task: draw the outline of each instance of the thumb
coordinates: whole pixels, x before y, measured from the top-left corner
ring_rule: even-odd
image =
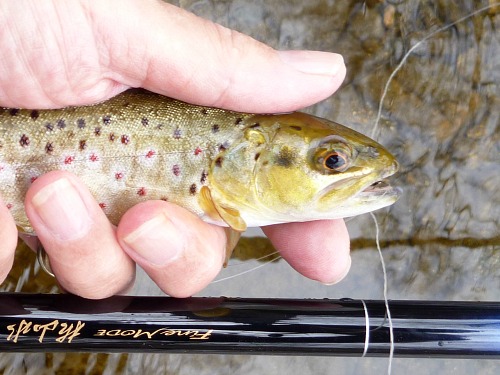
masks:
[[[344,60],[339,54],[311,51],[277,51],[247,36],[196,16],[184,10],[163,2],[119,2],[115,1],[90,2],[92,8],[94,27],[100,33],[95,38],[103,44],[97,47],[108,54],[109,68],[125,86],[140,86],[159,93],[193,103],[250,112],[275,112],[290,111],[312,104],[329,96],[339,87],[345,76]]]

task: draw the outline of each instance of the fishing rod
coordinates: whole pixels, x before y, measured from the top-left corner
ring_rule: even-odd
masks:
[[[151,352],[294,355],[357,356],[387,356],[391,347],[389,330],[384,301],[340,299],[262,299],[197,297],[189,298],[116,296],[101,300],[89,300],[67,294],[42,294],[0,293],[0,352],[70,352]],[[394,355],[410,357],[500,358],[500,302],[390,301],[394,338]]]

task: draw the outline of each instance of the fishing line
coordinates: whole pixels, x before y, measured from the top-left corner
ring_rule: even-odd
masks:
[[[368,309],[364,300],[362,299],[360,300],[363,306],[365,314],[365,340],[363,353],[361,357],[365,357],[368,351],[370,339],[370,323]]]
[[[500,2],[494,3],[479,9],[465,16],[430,33],[410,48],[393,71],[391,73],[384,87],[379,104],[376,119],[370,137],[374,139],[377,132],[382,114],[382,108],[388,92],[391,82],[406,62],[411,53],[425,42],[437,34],[450,28],[457,24],[462,22],[484,11],[500,5]],[[376,245],[379,255],[382,267],[383,275],[383,296],[389,324],[390,340],[390,346],[388,370],[388,374],[390,375],[392,371],[392,364],[394,352],[394,335],[391,315],[388,300],[388,286],[386,269],[380,245],[379,236],[379,228],[377,220],[374,214],[370,212],[375,224],[376,234]]]
[[[239,273],[234,275],[229,276],[219,279],[212,281],[212,284],[224,281],[226,281],[233,278],[241,276],[250,272],[256,271],[257,270],[265,266],[266,266],[276,260],[281,258],[281,256],[277,256],[277,257],[267,262],[253,268]]]
[[[500,2],[494,3],[479,9],[449,24],[439,28],[433,32],[432,32],[412,46],[405,55],[390,75],[386,83],[379,103],[377,115],[371,134],[371,138],[375,139],[375,134],[378,128],[381,117],[383,103],[388,92],[389,86],[395,76],[406,62],[411,53],[422,44],[429,39],[440,32],[448,29],[455,25],[468,19],[476,15],[477,14],[494,7],[500,5]]]
[[[383,255],[381,249],[379,238],[379,226],[376,218],[372,211],[370,214],[374,221],[375,225],[376,233],[375,237],[376,245],[379,255],[383,273],[383,294],[384,302],[386,310],[388,323],[389,323],[390,343],[389,361],[388,368],[388,375],[390,375],[392,370],[392,364],[394,352],[394,335],[393,328],[392,319],[389,306],[388,297],[388,281],[386,269],[384,260]]]
[[[267,258],[280,253],[277,251],[273,251],[275,252],[270,253],[254,259],[252,260],[259,261],[260,261],[266,258]],[[240,261],[238,262],[233,262],[227,267],[234,267],[243,265],[247,265],[245,261]],[[266,264],[272,263],[274,261],[282,257],[280,256],[277,257],[266,262]]]

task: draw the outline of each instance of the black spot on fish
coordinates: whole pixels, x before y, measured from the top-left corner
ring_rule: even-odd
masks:
[[[161,123],[159,124],[155,127],[159,130],[161,130],[164,126],[165,125]]]
[[[214,124],[212,127],[212,132],[214,133],[218,133],[220,129],[219,125],[218,124]]]
[[[121,138],[121,143],[125,145],[128,145],[130,142],[130,136],[128,135],[122,135]]]
[[[100,127],[96,127],[94,130],[95,137],[96,136],[100,136],[101,134],[101,129]]]
[[[104,125],[109,125],[111,122],[111,116],[107,115],[103,116],[102,120]]]
[[[141,120],[142,125],[145,127],[149,125],[149,121],[148,118],[144,117]]]
[[[109,136],[109,140],[112,142],[114,142],[115,138],[116,140],[116,135],[114,133],[110,133]]]
[[[24,134],[21,137],[19,142],[22,147],[26,147],[29,146],[30,142],[29,137]]]
[[[235,124],[236,125],[240,125],[242,123],[243,119],[244,118],[239,117],[237,119],[236,117]]]
[[[254,157],[254,159],[256,162],[259,158],[261,154],[260,153],[256,153]]]
[[[53,131],[54,127],[51,123],[46,123],[45,126],[48,131]]]
[[[202,171],[200,181],[201,184],[205,184],[207,179],[208,174],[207,173],[206,171]]]
[[[255,128],[260,127],[260,123],[256,122],[258,123],[254,123],[253,125],[249,126],[249,128]]]
[[[226,150],[226,146],[224,144],[220,144],[219,149],[219,151],[225,151]]]
[[[16,116],[19,112],[20,110],[16,108],[12,108],[9,110],[9,114],[12,116]]]
[[[197,191],[197,188],[196,183],[195,185],[194,183],[190,186],[189,191],[191,195],[195,195]]]
[[[79,149],[82,151],[86,149],[87,145],[87,141],[85,140],[80,140],[79,145]]]
[[[57,123],[57,127],[60,129],[64,129],[66,127],[66,123],[64,119],[59,119]]]
[[[85,120],[83,118],[79,118],[78,120],[77,118],[77,125],[79,129],[84,129],[86,125]]]
[[[275,163],[280,166],[285,167],[289,167],[293,164],[296,157],[296,155],[290,148],[285,146],[281,148],[277,157],[275,160]]]
[[[303,128],[299,126],[295,126],[293,125],[291,126],[290,127],[290,128],[297,131],[301,131],[302,129]]]
[[[39,116],[39,111],[37,110],[32,110],[30,114],[30,117],[34,120],[36,120]]]
[[[181,129],[177,128],[174,130],[173,137],[175,139],[180,139],[182,135],[182,133]]]
[[[223,158],[219,156],[215,161],[215,166],[217,167],[221,167],[222,165]]]
[[[208,113],[207,109],[206,108],[202,108],[200,112],[204,115],[207,115]]]
[[[47,142],[46,146],[45,147],[45,151],[47,154],[51,154],[54,150],[54,147],[52,143],[51,142]]]

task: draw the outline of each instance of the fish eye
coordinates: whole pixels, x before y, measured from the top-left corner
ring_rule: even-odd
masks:
[[[331,171],[342,172],[346,170],[348,166],[348,159],[347,155],[343,154],[342,152],[332,151],[323,156],[323,167]]]
[[[333,150],[333,147],[323,148],[316,149],[314,156],[314,162],[315,167],[320,173],[325,174],[331,174],[340,173],[346,171],[352,164],[352,154],[349,148],[345,147],[341,147],[337,144]]]

